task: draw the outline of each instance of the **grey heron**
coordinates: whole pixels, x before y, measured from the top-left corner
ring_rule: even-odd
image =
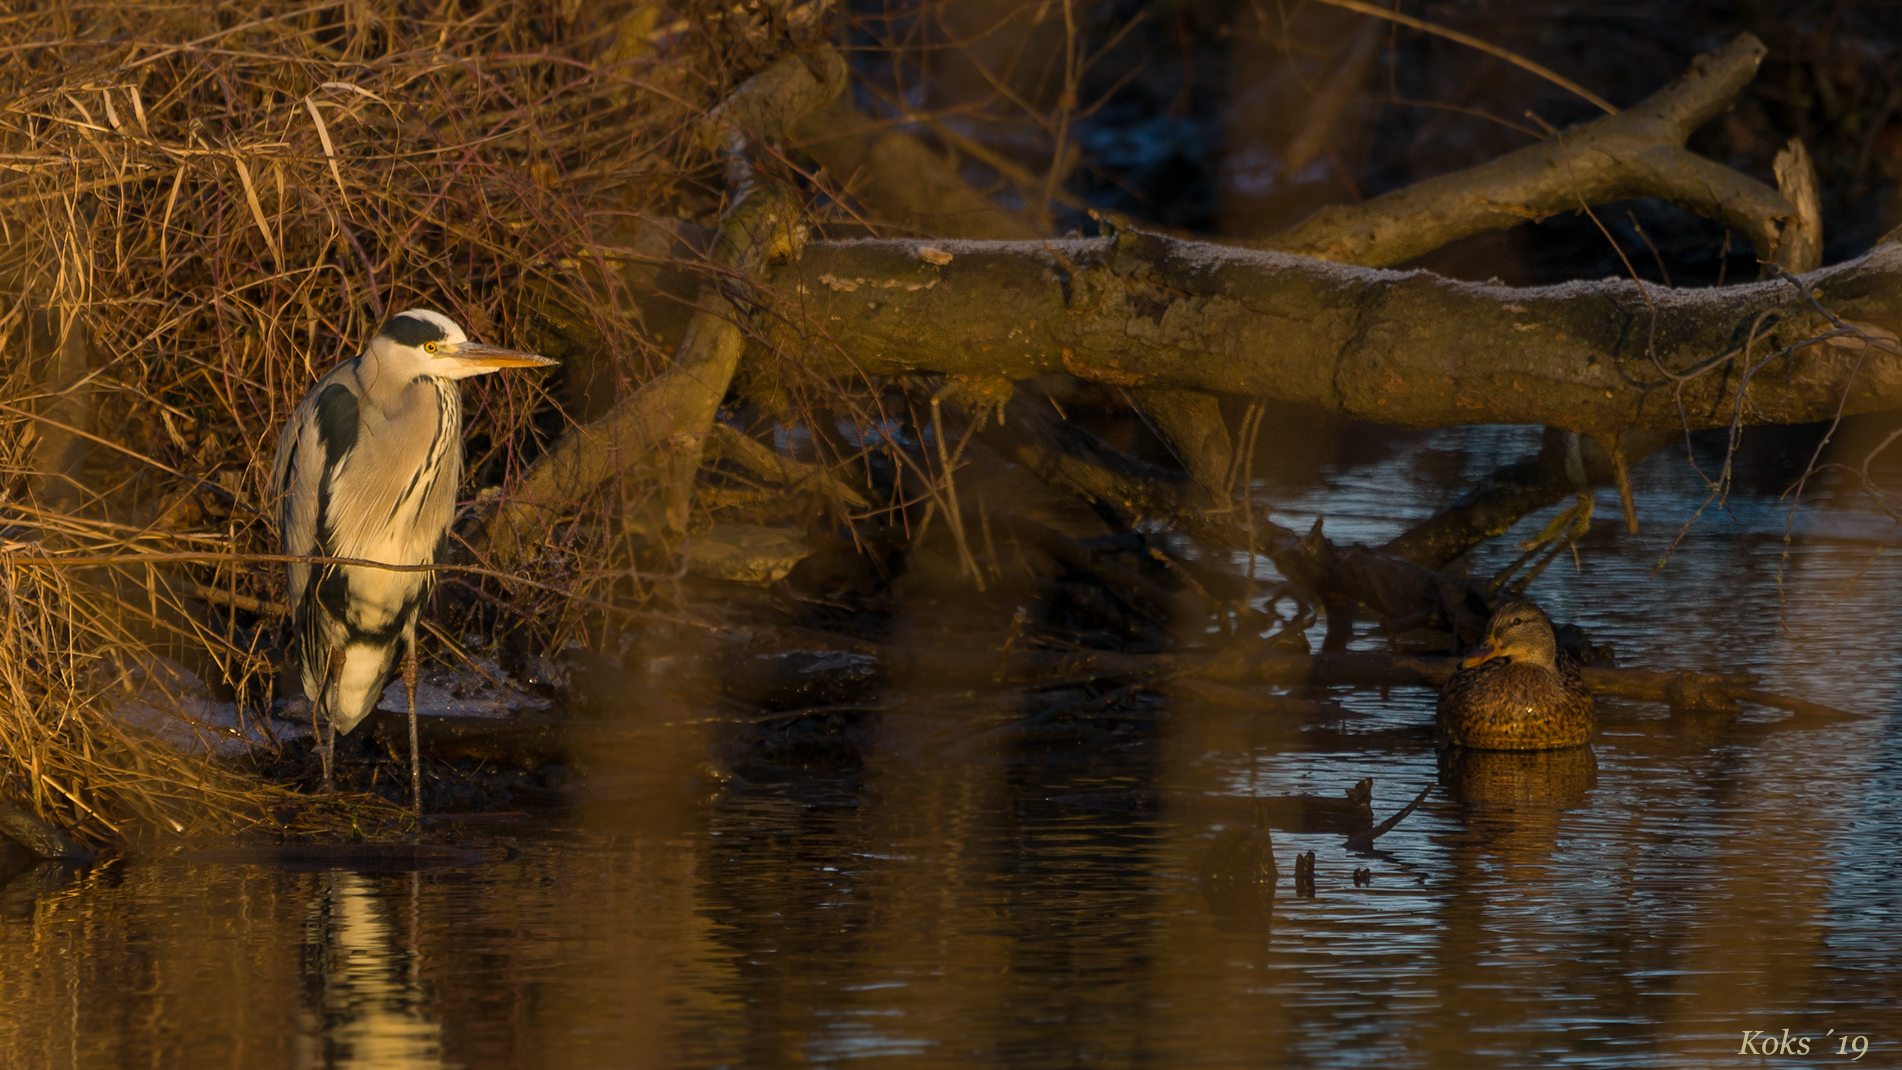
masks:
[[[391,318],[359,355],[330,370],[302,399],[282,433],[273,474],[283,550],[287,556],[354,558],[402,566],[433,564],[447,539],[462,471],[462,422],[458,380],[507,368],[554,365],[549,358],[470,342],[459,325],[434,311],[408,310]],[[333,741],[369,717],[387,683],[399,642],[406,646],[403,676],[409,705],[413,796],[421,814],[420,762],[417,754],[415,629],[434,574],[356,566],[292,562],[288,567],[293,643],[299,653],[303,690],[313,704],[314,731],[327,722],[330,741],[319,739],[326,787],[330,786]]]

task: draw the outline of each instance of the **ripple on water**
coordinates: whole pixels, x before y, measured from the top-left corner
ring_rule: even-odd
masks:
[[[1639,537],[1607,520],[1532,587],[1542,604],[1616,647],[1626,664],[1760,672],[1766,686],[1868,716],[1810,731],[1785,731],[1756,713],[1737,725],[1611,702],[1589,767],[1444,767],[1417,728],[1431,718],[1429,693],[1335,691],[1351,713],[1340,732],[1291,745],[1232,715],[1202,711],[1103,754],[934,767],[876,763],[861,775],[773,787],[710,804],[688,799],[607,800],[564,818],[492,822],[460,842],[479,862],[374,866],[339,858],[133,857],[79,871],[27,870],[0,893],[0,1064],[11,1066],[713,1066],[861,1060],[922,1065],[1759,1066],[1765,1059],[1736,1052],[1743,1032],[1867,1034],[1871,1065],[1893,1065],[1902,1037],[1897,926],[1902,917],[1902,731],[1896,728],[1895,559],[1876,553],[1888,521],[1843,507],[1802,515],[1785,560],[1783,506],[1770,494],[1741,494],[1700,520],[1661,573],[1653,569],[1704,495],[1695,475],[1667,457],[1643,469]],[[1377,817],[1437,784],[1426,803],[1367,854],[1346,853],[1338,836],[1275,830],[1280,879],[1268,910],[1214,912],[1193,876],[1216,831],[1209,819],[1064,807],[1050,796],[1127,790],[1332,795],[1371,775]],[[1441,505],[1452,490],[1412,475],[1421,450],[1459,453],[1467,478],[1525,451],[1537,437],[1516,429],[1427,435],[1388,459],[1327,473],[1314,490],[1275,493],[1281,522],[1303,526],[1324,506],[1333,537],[1380,542]],[[1316,853],[1316,896],[1292,893],[1293,856]],[[1505,539],[1474,554],[1476,571],[1496,569],[1517,552]]]

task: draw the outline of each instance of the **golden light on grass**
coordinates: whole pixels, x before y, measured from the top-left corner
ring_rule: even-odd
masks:
[[[53,5],[8,16],[0,58],[1,343],[9,353],[0,399],[0,804],[30,810],[91,840],[262,822],[363,821],[353,807],[284,809],[295,793],[254,773],[178,750],[110,715],[139,665],[158,653],[183,661],[246,712],[262,709],[274,672],[275,624],[256,610],[282,601],[281,565],[228,559],[277,549],[266,486],[279,427],[308,385],[402,307],[442,308],[485,340],[527,348],[543,318],[585,323],[617,376],[658,352],[633,315],[601,296],[599,266],[703,162],[679,135],[716,95],[729,51],[748,49],[744,29],[654,32],[654,13],[637,4],[603,15],[527,0],[454,8],[377,1],[266,6],[247,15],[190,5]],[[468,423],[472,477],[500,483],[549,428],[547,386],[527,378],[473,387]],[[553,633],[576,626],[545,588],[492,586],[491,596],[519,600],[519,617]],[[197,553],[214,560],[101,567],[96,558]]]

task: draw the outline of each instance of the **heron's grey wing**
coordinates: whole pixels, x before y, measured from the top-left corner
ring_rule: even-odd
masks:
[[[292,556],[325,556],[333,552],[324,545],[323,519],[326,475],[340,463],[352,444],[351,436],[338,431],[347,420],[354,432],[356,404],[351,362],[340,366],[324,377],[298,405],[281,438],[273,479],[283,552]],[[289,567],[289,601],[294,613],[300,611],[312,566],[293,562]]]

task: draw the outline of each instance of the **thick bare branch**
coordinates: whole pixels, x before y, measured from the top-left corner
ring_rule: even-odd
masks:
[[[1175,450],[1184,469],[1203,487],[1218,498],[1225,499],[1229,492],[1229,476],[1233,458],[1231,438],[1217,398],[1207,393],[1171,390],[1137,390],[1132,392],[1134,399],[1159,436]]]
[[[1018,380],[1059,372],[1118,386],[1237,393],[1306,403],[1353,416],[1404,425],[1544,424],[1604,437],[1633,427],[1694,428],[1744,423],[1793,423],[1902,406],[1902,356],[1889,345],[1842,337],[1812,345],[1834,325],[1811,310],[1798,282],[1837,315],[1894,332],[1902,328],[1902,247],[1884,244],[1857,260],[1787,280],[1699,290],[1660,290],[1621,279],[1524,289],[1449,280],[1423,272],[1396,273],[1124,231],[1106,238],[1031,243],[870,241],[809,244],[801,260],[771,276],[790,318],[825,334],[811,355],[821,365],[836,359],[836,343],[849,339],[857,370],[888,376],[922,372]],[[1738,373],[1791,346],[1761,374]]]
[[[752,138],[777,139],[808,110],[825,104],[844,87],[846,68],[836,53],[787,56],[741,85],[704,123],[698,135],[709,146],[719,144],[727,158],[730,207],[714,243],[713,261],[730,274],[705,287],[670,368],[598,420],[570,431],[528,472],[489,520],[492,550],[502,568],[524,559],[562,509],[608,480],[638,465],[657,470],[666,489],[663,513],[648,525],[658,533],[684,530],[690,481],[700,466],[703,445],[744,349],[743,312],[728,306],[748,300],[737,293],[772,260],[794,258],[805,238],[802,198],[776,182],[757,186],[745,152]]]
[[[1380,547],[1383,552],[1429,568],[1441,568],[1487,539],[1503,534],[1528,513],[1556,504],[1579,490],[1566,470],[1564,432],[1549,431],[1538,455],[1495,469],[1445,509]],[[1617,441],[1628,467],[1681,435],[1671,430],[1633,430],[1622,434]],[[1594,486],[1615,485],[1618,478],[1610,455],[1589,438],[1583,451],[1588,482]]]
[[[709,114],[695,133],[702,146],[710,150],[723,146],[736,133],[750,140],[774,143],[783,142],[799,121],[811,112],[828,104],[845,88],[848,70],[842,58],[834,51],[827,49],[812,53],[796,53],[781,58],[737,87],[727,100]]]
[[[1473,169],[1424,181],[1358,205],[1325,208],[1296,228],[1254,243],[1261,248],[1368,266],[1397,265],[1465,236],[1507,228],[1587,205],[1634,197],[1654,197],[1671,201],[1743,232],[1762,258],[1791,268],[1783,234],[1799,217],[1798,209],[1770,187],[1684,149],[1684,142],[1696,128],[1723,111],[1756,71],[1766,49],[1754,36],[1745,35],[1695,60],[1688,75],[1630,110],[1577,127]]]

